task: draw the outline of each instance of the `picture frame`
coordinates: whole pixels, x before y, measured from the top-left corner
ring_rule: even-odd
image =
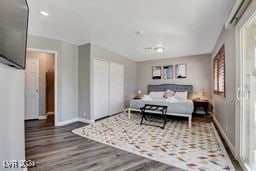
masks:
[[[174,76],[173,71],[173,65],[164,65],[163,68],[163,78],[166,79],[173,79],[173,74]]]
[[[152,69],[152,79],[154,80],[158,79],[161,79],[161,73],[162,67],[160,66],[153,66]]]
[[[182,79],[187,78],[187,71],[186,71],[187,69],[187,65],[185,64],[176,64],[175,67],[176,78],[178,79]]]

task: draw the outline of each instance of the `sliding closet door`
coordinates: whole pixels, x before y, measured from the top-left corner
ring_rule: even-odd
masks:
[[[123,65],[118,64],[114,63],[110,63],[110,114],[115,114],[123,111],[124,107],[124,69]]]
[[[107,62],[95,59],[94,58],[93,65],[93,102],[94,109],[93,111],[95,120],[109,115],[109,63]]]

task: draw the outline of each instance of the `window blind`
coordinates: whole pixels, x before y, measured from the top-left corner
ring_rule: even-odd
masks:
[[[224,45],[223,45],[215,57],[213,61],[213,69],[214,89],[214,93],[225,97],[225,49]]]

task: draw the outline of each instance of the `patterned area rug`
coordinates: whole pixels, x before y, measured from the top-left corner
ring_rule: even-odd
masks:
[[[146,125],[140,125],[141,114],[132,115],[131,120],[128,119],[126,114],[119,114],[95,123],[94,125],[90,125],[74,130],[73,133],[120,149],[157,161],[183,169],[188,170],[235,170],[224,147],[212,123],[205,123],[193,122],[191,130],[187,128],[187,121],[172,120],[166,123],[165,129]]]

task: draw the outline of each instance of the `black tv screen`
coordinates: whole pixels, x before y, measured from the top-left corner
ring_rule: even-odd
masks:
[[[19,69],[25,69],[26,59],[27,34],[28,22],[28,15],[29,11],[27,1],[25,0],[0,0],[0,62]]]

